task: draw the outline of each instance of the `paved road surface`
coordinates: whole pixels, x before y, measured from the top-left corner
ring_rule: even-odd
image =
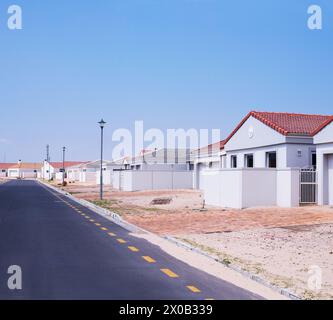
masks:
[[[34,181],[11,181],[0,186],[0,299],[115,299],[119,300],[150,299],[259,299],[253,294],[182,263],[145,240],[131,236],[127,231],[108,220]],[[9,291],[7,283],[9,276],[8,267],[12,265],[19,265],[22,270],[22,290]]]

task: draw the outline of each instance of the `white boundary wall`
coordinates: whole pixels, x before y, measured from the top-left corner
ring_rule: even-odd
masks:
[[[218,170],[205,170],[201,172],[203,184],[202,189],[206,203],[210,205],[240,209],[244,208],[260,206],[271,206],[292,207],[299,206],[299,169],[222,169]]]
[[[125,170],[123,171],[114,171],[113,187],[125,191],[155,190],[170,189],[193,189],[193,171],[145,171],[147,170],[139,171]]]

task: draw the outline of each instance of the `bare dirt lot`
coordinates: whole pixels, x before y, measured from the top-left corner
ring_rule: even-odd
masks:
[[[170,235],[197,247],[222,260],[226,263],[235,265],[256,274],[272,283],[281,287],[288,288],[303,298],[314,299],[322,298],[333,299],[333,208],[327,207],[303,207],[290,209],[278,208],[256,208],[241,210],[224,209],[209,207],[202,211],[203,199],[200,192],[191,190],[161,191],[121,192],[107,189],[105,195],[106,200],[101,203],[98,199],[98,187],[89,185],[70,185],[64,189],[78,197],[89,200],[118,213],[126,220],[143,228],[161,235]],[[311,290],[308,286],[309,272],[314,269],[321,270],[322,286],[320,290]],[[155,199],[171,203],[160,205],[151,204]]]

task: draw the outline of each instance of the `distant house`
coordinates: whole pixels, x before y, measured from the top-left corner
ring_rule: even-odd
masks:
[[[41,173],[41,178],[42,178],[46,180],[52,180],[50,179],[61,180],[62,178],[63,170],[63,166],[65,166],[65,170],[67,173],[68,168],[79,165],[83,164],[85,162],[79,161],[66,161],[65,163],[61,162],[52,162],[44,161],[42,166]]]
[[[191,152],[187,149],[172,149],[162,148],[164,149],[146,150],[142,151],[140,155],[131,158],[129,157],[114,162],[124,166],[124,170],[113,170],[113,184],[114,188],[126,191],[155,190],[168,189],[193,189],[193,167],[191,163]]]
[[[317,159],[318,181],[318,204],[323,205],[328,205],[333,206],[333,116],[328,121],[321,126],[315,133],[314,139],[317,149]]]
[[[0,163],[0,177],[8,177],[8,169],[16,164],[14,163]]]
[[[41,176],[41,172],[42,164],[40,163],[28,163],[20,161],[18,163],[8,168],[8,177],[11,178],[19,178],[23,179],[28,178],[34,178],[32,179],[38,178]]]
[[[284,113],[264,112],[252,111],[247,115],[224,141],[220,143],[220,150],[213,153],[202,159],[198,156],[195,162],[195,179],[197,188],[203,190],[207,204],[216,205],[226,207],[242,208],[254,206],[264,206],[277,205],[286,207],[297,206],[304,202],[316,203],[315,172],[317,161],[317,147],[314,141],[314,134],[330,120],[332,116]],[[312,185],[307,182],[300,183],[303,177],[311,180]],[[301,200],[304,198],[311,198],[308,200]],[[208,167],[202,163],[208,163]]]

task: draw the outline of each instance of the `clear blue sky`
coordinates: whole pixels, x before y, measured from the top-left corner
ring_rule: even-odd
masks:
[[[62,144],[68,147],[68,157],[74,160],[98,159],[99,130],[96,123],[102,116],[111,124],[106,130],[106,156],[111,157],[112,146],[110,142],[112,131],[117,128],[132,128],[134,120],[144,120],[146,128],[220,128],[225,136],[250,109],[311,113],[333,114],[333,4],[331,0],[252,0],[100,0],[96,1],[62,0],[0,0],[0,163],[6,154],[7,161],[41,161],[45,156],[45,144],[50,143],[52,160],[60,160]],[[6,27],[8,6],[13,3],[21,5],[23,10],[23,31],[9,31]],[[307,7],[314,3],[322,6],[323,14],[323,31],[310,31],[307,27]]]

